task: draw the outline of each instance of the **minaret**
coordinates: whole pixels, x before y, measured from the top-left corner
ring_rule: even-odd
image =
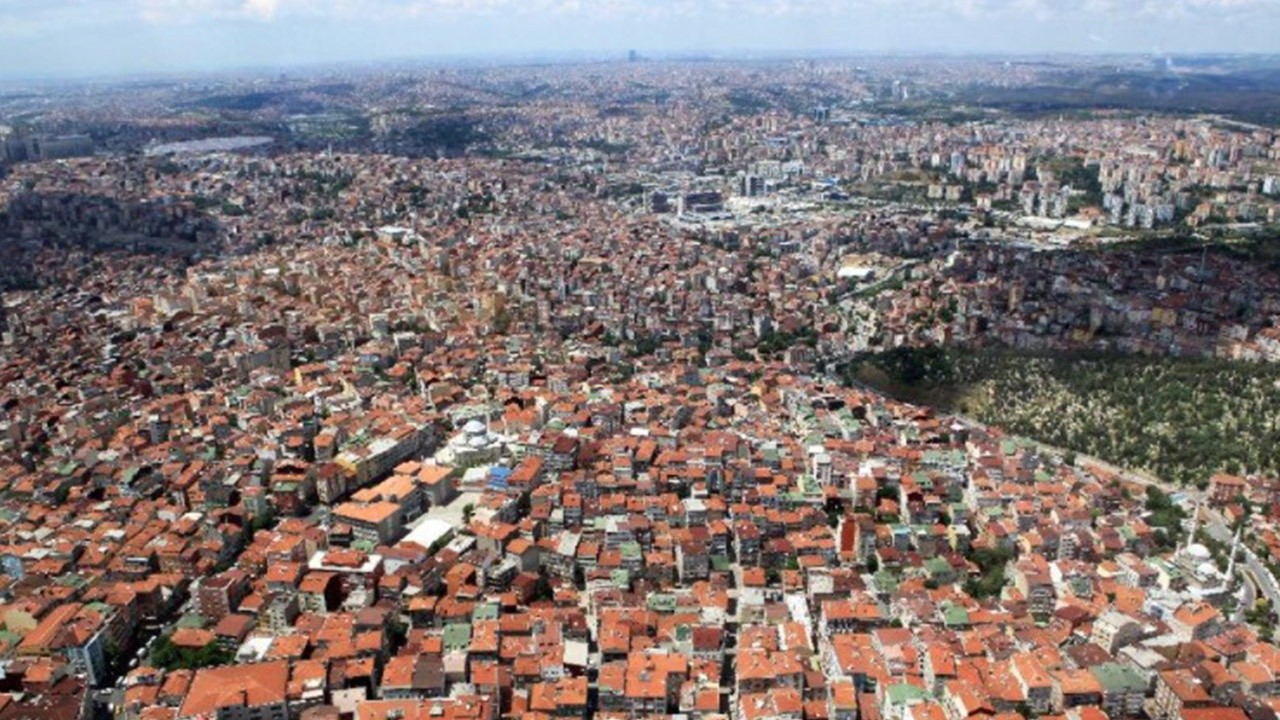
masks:
[[[1229,588],[1233,584],[1236,559],[1237,554],[1240,546],[1243,526],[1238,527],[1234,536],[1230,550],[1228,567],[1226,573],[1226,583]]]
[[[1198,529],[1198,520],[1201,508],[1201,504],[1199,501],[1193,510],[1191,521],[1191,525],[1186,544],[1184,547],[1184,552],[1188,550],[1195,541],[1195,537]]]

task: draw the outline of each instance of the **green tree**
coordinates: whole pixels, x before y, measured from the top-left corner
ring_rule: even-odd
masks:
[[[274,527],[277,518],[277,514],[274,508],[269,508],[266,512],[258,515],[253,518],[250,528],[252,533],[267,529]]]
[[[547,575],[543,572],[540,572],[533,591],[532,601],[536,602],[543,601],[549,601],[554,599],[554,590]]]
[[[979,567],[979,574],[968,578],[964,585],[965,592],[976,599],[981,600],[999,596],[1003,590],[1005,583],[1004,569],[1007,564],[1014,556],[1014,550],[1007,548],[999,547],[995,548],[976,548],[966,558]]]
[[[186,669],[191,670],[228,664],[234,660],[234,654],[214,641],[199,648],[179,647],[173,644],[170,637],[165,636],[158,639],[151,655],[152,664],[165,670]]]

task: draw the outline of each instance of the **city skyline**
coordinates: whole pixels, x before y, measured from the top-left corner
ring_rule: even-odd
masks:
[[[701,52],[713,54],[757,52],[1022,54],[1037,53],[1112,54],[1273,53],[1280,24],[1280,4],[1271,0],[1182,0],[1160,3],[1099,0],[1071,4],[1060,0],[931,0],[838,2],[834,0],[670,0],[665,2],[550,0],[517,3],[510,0],[376,0],[372,2],[293,0],[105,0],[91,5],[65,0],[36,4],[20,0],[0,0],[0,76],[8,79],[82,77],[183,72],[450,57],[611,56],[634,49],[655,55]]]

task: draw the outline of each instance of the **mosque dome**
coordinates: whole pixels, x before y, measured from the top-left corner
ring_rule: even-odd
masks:
[[[1199,563],[1207,562],[1211,558],[1211,554],[1207,547],[1202,544],[1196,543],[1188,546],[1186,552],[1189,558]]]
[[[1208,578],[1214,577],[1220,574],[1218,568],[1212,562],[1202,562],[1197,566],[1196,573],[1198,576]]]

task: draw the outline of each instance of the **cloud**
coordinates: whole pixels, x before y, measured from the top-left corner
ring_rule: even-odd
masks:
[[[197,68],[393,57],[609,50],[627,48],[680,51],[734,49],[999,52],[1148,51],[1157,45],[1173,53],[1242,49],[1280,52],[1280,0],[0,0],[0,76],[30,73],[99,73],[114,69]]]
[[[35,3],[24,0],[0,0],[0,37],[29,35],[47,31],[53,28],[100,24],[105,24],[119,19],[132,10],[128,3],[121,0],[106,0],[100,3],[89,0],[41,0]]]
[[[862,17],[882,20],[949,17],[958,21],[974,22],[1012,19],[1042,21],[1087,16],[1114,21],[1198,19],[1210,22],[1242,17],[1280,21],[1280,0],[735,0],[729,3],[722,0],[37,0],[0,0],[0,27],[9,30],[67,23],[80,25],[133,19],[153,24],[183,24],[227,20],[270,22],[296,18],[347,20],[389,20],[462,15],[559,15],[592,18],[723,16],[803,16],[855,19]]]
[[[248,12],[264,19],[270,19],[275,15],[279,5],[278,0],[246,0],[245,6]]]
[[[220,20],[234,18],[249,17],[253,15],[253,2],[245,2],[241,0],[131,0],[130,4],[136,17],[147,23],[160,25],[171,24],[194,24],[210,20]],[[104,0],[104,2],[117,2],[120,0]]]

